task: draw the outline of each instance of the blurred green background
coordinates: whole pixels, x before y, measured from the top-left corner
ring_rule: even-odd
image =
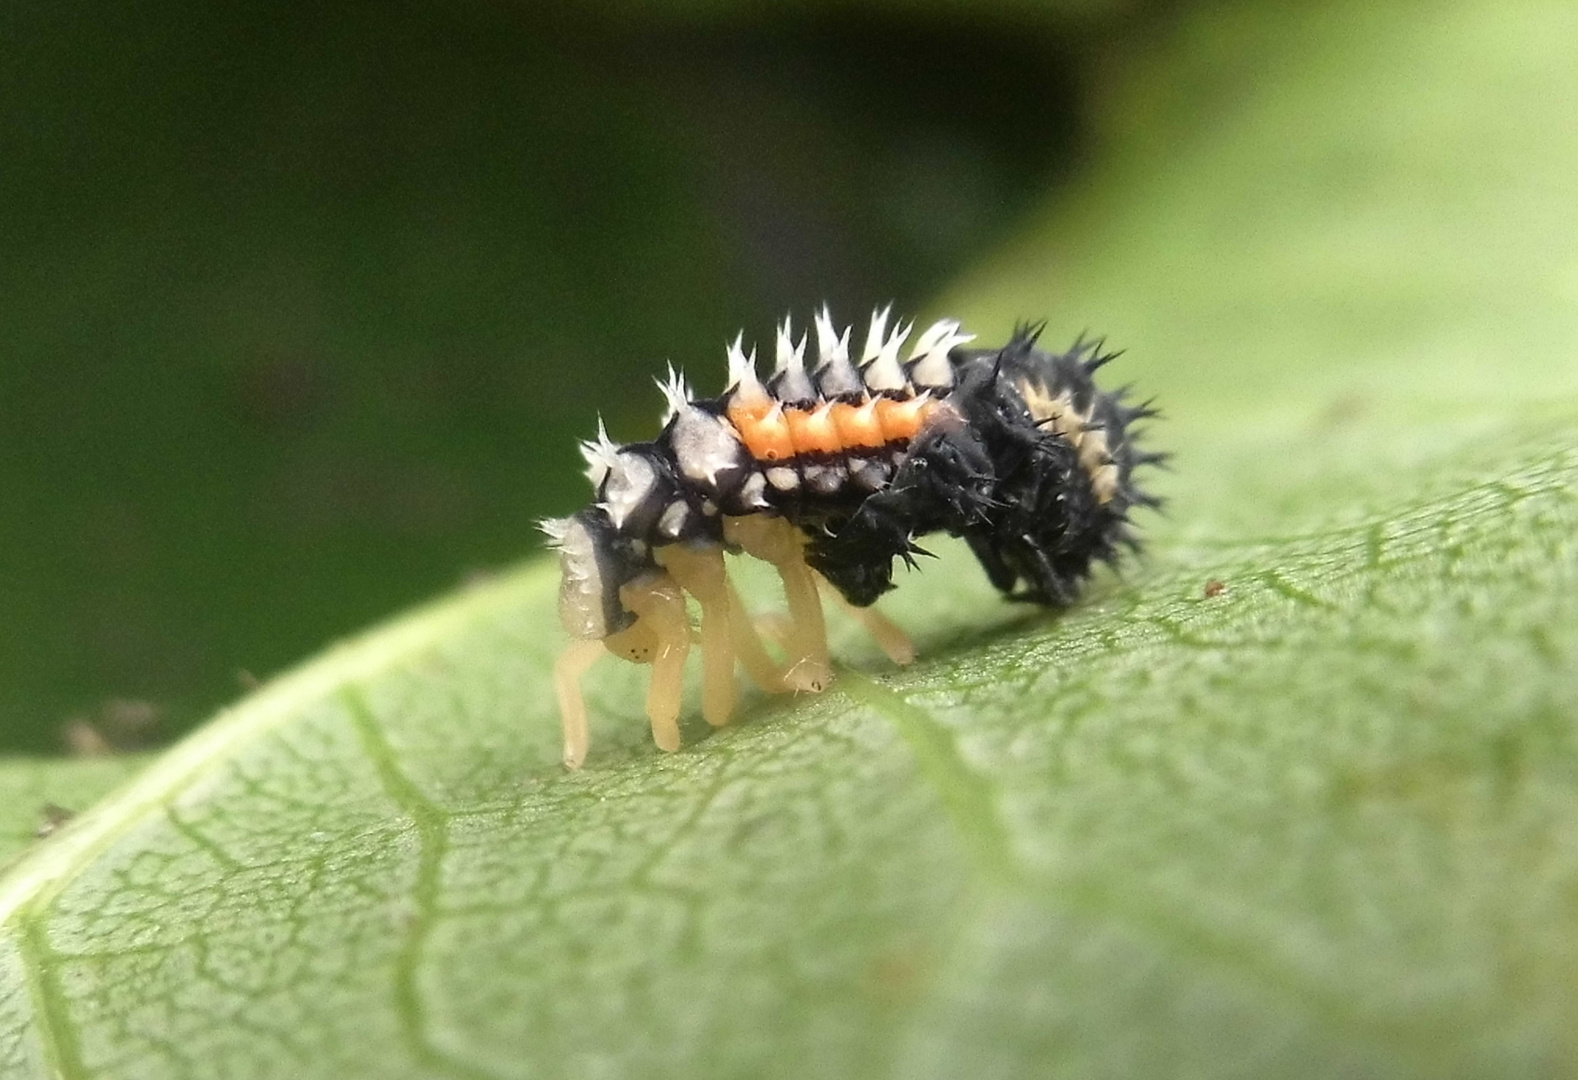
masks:
[[[296,4],[167,0],[121,5],[68,1],[0,9],[0,402],[0,753],[165,740],[244,689],[360,625],[532,551],[535,519],[584,499],[575,444],[604,412],[616,437],[650,435],[658,402],[649,380],[671,358],[707,388],[721,377],[723,342],[739,328],[766,338],[776,317],[827,301],[849,319],[888,299],[913,311],[983,251],[1009,240],[1017,220],[1055,185],[1078,186],[1090,108],[1127,50],[1165,27],[1171,9],[1117,4],[828,4],[791,10],[732,2],[548,5],[493,2]]]

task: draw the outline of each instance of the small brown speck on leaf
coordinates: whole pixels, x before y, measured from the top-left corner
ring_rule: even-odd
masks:
[[[40,839],[50,836],[76,815],[76,811],[58,805],[52,802],[45,802],[40,810],[40,819],[34,835]]]
[[[1209,579],[1205,585],[1203,591],[1205,598],[1213,598],[1222,594],[1226,591],[1227,587],[1222,581],[1215,579]]]

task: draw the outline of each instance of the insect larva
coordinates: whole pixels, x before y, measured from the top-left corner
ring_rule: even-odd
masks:
[[[542,522],[561,558],[560,616],[573,641],[558,661],[556,683],[564,724],[566,766],[580,767],[589,741],[579,678],[603,651],[654,667],[646,705],[656,743],[666,751],[678,748],[681,677],[693,637],[686,596],[699,603],[704,717],[715,726],[728,722],[736,705],[735,665],[768,692],[822,690],[832,678],[819,589],[845,602],[894,661],[907,664],[914,652],[902,631],[869,606],[892,585],[894,559],[914,565],[918,538],[939,530],[965,539],[996,587],[1014,598],[1050,605],[1069,604],[1093,567],[1139,545],[1128,518],[1133,507],[1159,503],[1133,483],[1134,468],[1166,457],[1136,449],[1133,423],[1156,413],[1096,387],[1094,373],[1116,356],[1083,339],[1061,355],[1037,348],[1041,326],[1021,325],[1001,348],[970,349],[957,321],[940,320],[920,334],[906,359],[900,357],[913,325],[889,326],[889,310],[874,313],[858,363],[825,307],[815,320],[817,361],[807,364],[805,336],[795,338],[788,319],[778,328],[775,371],[763,382],[740,337],[728,349],[729,388],[716,398],[697,399],[672,368],[662,388],[669,405],[662,432],[652,442],[617,445],[603,432],[582,446],[596,501],[572,517]],[[724,551],[742,552],[772,563],[782,580],[788,606],[779,665],[764,646],[725,569]]]

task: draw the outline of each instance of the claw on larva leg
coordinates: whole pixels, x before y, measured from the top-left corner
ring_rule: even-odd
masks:
[[[580,679],[604,651],[604,642],[594,640],[573,640],[556,660],[554,672],[555,689],[562,720],[564,743],[563,761],[567,768],[576,769],[583,764],[589,745],[589,734],[586,705],[580,687]]]
[[[874,607],[858,607],[849,603],[832,585],[818,575],[818,582],[824,592],[831,596],[838,605],[858,622],[891,661],[900,666],[906,666],[913,662],[916,655],[914,645],[905,632],[894,622]]]
[[[789,613],[781,611],[761,613],[750,620],[753,631],[785,652],[789,662],[778,678],[778,692],[813,693],[822,691],[829,681],[830,663],[805,654],[798,645],[796,620]]]
[[[790,666],[782,672],[779,688],[780,692],[821,692],[828,680],[828,668],[804,657],[795,658],[795,622],[788,613],[780,611],[762,613],[751,621],[756,633],[785,651],[790,656]]]
[[[651,661],[653,669],[647,697],[647,711],[655,743],[665,751],[676,751],[680,745],[678,719],[681,703],[684,664],[690,649],[690,629],[683,592],[671,576],[664,574],[621,586],[620,597],[626,608],[638,616],[638,625],[648,626],[656,642]]]

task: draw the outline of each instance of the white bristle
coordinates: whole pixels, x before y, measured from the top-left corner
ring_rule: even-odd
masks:
[[[954,380],[954,371],[948,355],[953,348],[975,340],[975,335],[959,334],[960,325],[956,320],[944,319],[935,323],[922,334],[916,344],[910,360],[910,376],[917,385],[934,387],[951,386]]]
[[[959,325],[957,321],[944,319],[936,322],[927,328],[918,338],[911,356],[912,361],[917,360],[929,354],[945,339],[952,335]]]
[[[727,348],[728,378],[730,387],[741,386],[758,382],[755,367],[755,350],[747,357],[743,350],[743,331]]]
[[[874,314],[865,352],[862,369],[866,386],[873,391],[900,391],[908,389],[908,384],[898,358],[900,348],[913,329],[913,323],[908,323],[895,329],[891,335],[885,333],[891,307]]]
[[[791,320],[787,317],[778,329],[776,344],[776,358],[775,373],[784,372],[798,372],[804,370],[804,353],[806,341],[804,334],[798,343],[793,341]]]
[[[896,365],[898,361],[900,350],[912,332],[914,327],[913,320],[895,328],[892,333],[884,344],[879,360],[889,357]]]
[[[886,325],[891,313],[891,305],[874,311],[869,327],[862,359],[862,366],[872,363],[879,357],[886,334]]]
[[[790,321],[787,317],[779,328],[776,341],[776,368],[774,376],[769,385],[773,396],[781,402],[801,402],[815,399],[816,392],[805,370],[804,356],[807,340],[803,333],[798,342],[794,340]]]
[[[557,549],[562,546],[572,522],[571,518],[548,518],[539,520],[537,524],[538,529],[548,538],[548,546]]]
[[[741,405],[752,406],[767,400],[768,396],[756,373],[756,352],[754,345],[748,357],[743,348],[743,333],[738,335],[728,349],[729,384],[733,392],[733,400]]]
[[[818,345],[819,367],[825,367],[831,365],[847,365],[849,361],[849,348],[850,328],[846,327],[841,336],[836,332],[829,310],[825,305],[815,318],[815,325]]]
[[[688,405],[691,399],[691,392],[682,374],[676,372],[670,363],[667,369],[667,377],[665,381],[656,381],[666,400],[667,407],[663,420],[665,424]]]
[[[859,372],[850,361],[849,352],[850,328],[846,327],[841,336],[836,332],[828,309],[825,305],[816,318],[819,360],[815,375],[817,389],[824,400],[860,394],[865,388]]]
[[[613,466],[619,447],[609,439],[603,420],[599,416],[598,423],[598,435],[596,440],[582,441],[579,445],[580,451],[586,463],[585,474],[595,490],[600,486]]]

